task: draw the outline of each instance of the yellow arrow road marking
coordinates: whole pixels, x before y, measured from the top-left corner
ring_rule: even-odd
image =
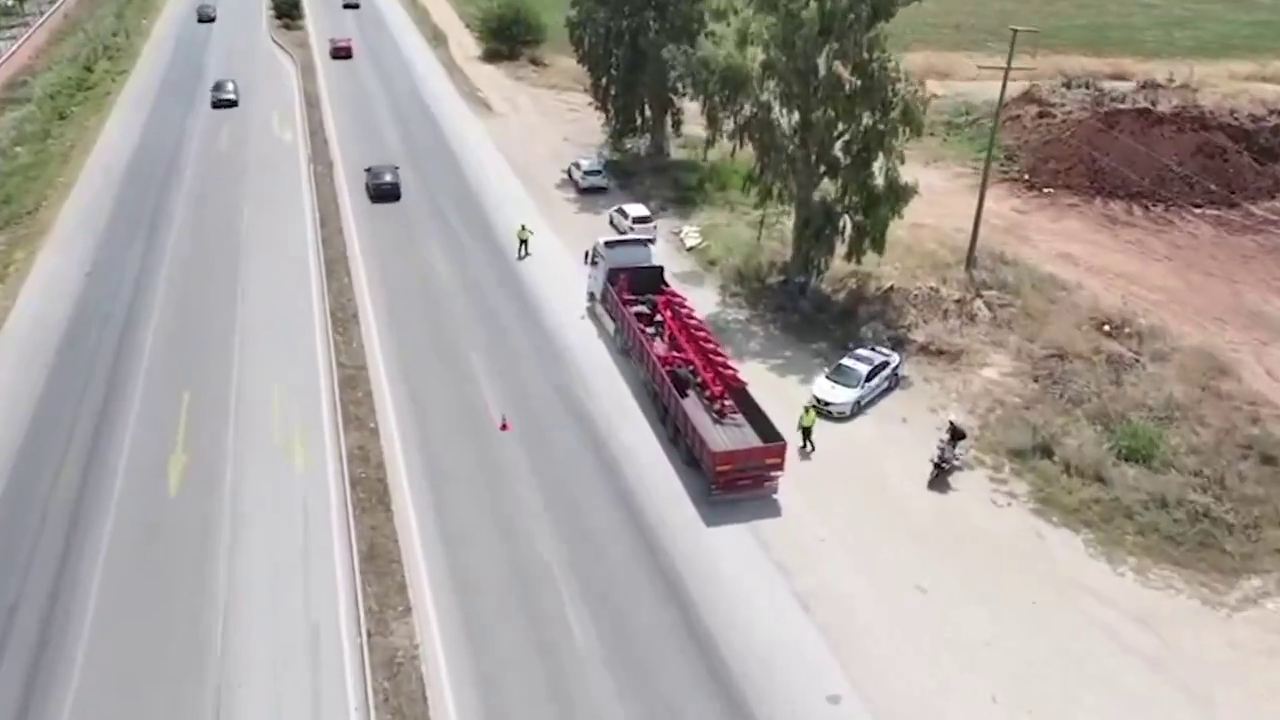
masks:
[[[183,481],[188,461],[187,449],[187,423],[190,400],[190,391],[183,391],[181,405],[174,446],[168,461],[168,489],[170,499],[176,497]]]

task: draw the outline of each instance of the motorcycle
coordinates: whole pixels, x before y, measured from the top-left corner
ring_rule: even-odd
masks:
[[[951,475],[960,469],[963,460],[958,446],[968,437],[967,433],[953,421],[949,421],[946,435],[939,441],[936,451],[931,460],[931,471],[927,484],[928,489],[940,492],[948,492],[951,488],[949,480]]]

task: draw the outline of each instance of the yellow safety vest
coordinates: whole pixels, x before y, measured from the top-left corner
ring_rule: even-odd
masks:
[[[530,238],[531,234],[529,230],[525,228],[521,228],[517,233],[518,239],[522,241],[526,241]]]
[[[803,428],[811,428],[815,425],[817,418],[816,410],[807,407],[802,413],[800,420],[800,426]]]

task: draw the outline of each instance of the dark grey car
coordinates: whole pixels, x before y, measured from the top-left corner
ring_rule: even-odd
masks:
[[[215,109],[222,108],[234,108],[240,105],[240,94],[238,85],[235,80],[227,79],[219,79],[214,82],[211,88],[211,107]]]
[[[213,4],[203,3],[196,6],[196,14],[198,23],[212,23],[216,21],[217,15],[217,8]]]
[[[401,198],[401,182],[398,165],[373,165],[365,168],[365,186],[367,195],[372,202],[398,202]]]

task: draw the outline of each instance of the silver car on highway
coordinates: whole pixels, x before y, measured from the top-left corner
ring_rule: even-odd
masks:
[[[219,79],[214,82],[210,89],[211,97],[210,103],[212,108],[234,108],[240,105],[240,93],[238,85],[234,79]]]

